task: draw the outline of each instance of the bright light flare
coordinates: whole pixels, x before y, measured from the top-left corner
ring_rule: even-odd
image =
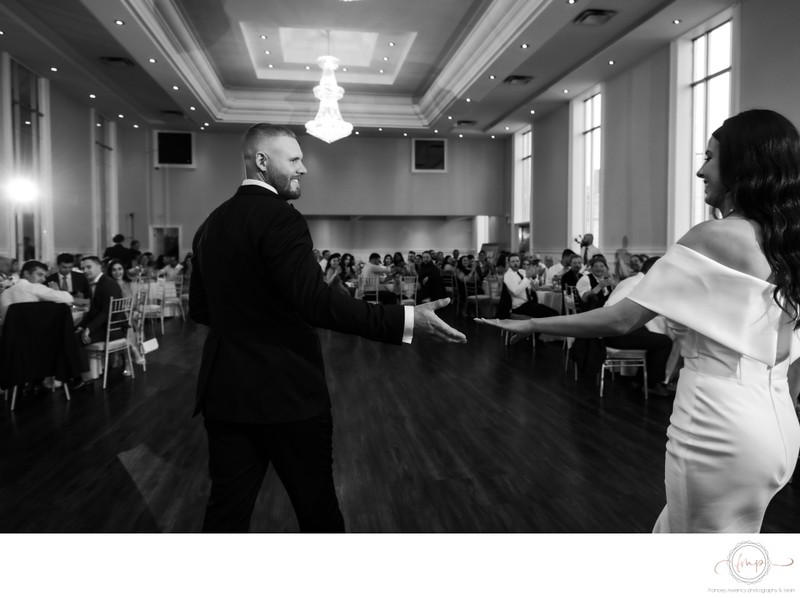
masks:
[[[38,192],[37,185],[32,181],[28,179],[19,178],[9,181],[6,185],[6,192],[11,199],[20,203],[28,203],[32,202],[36,199]]]

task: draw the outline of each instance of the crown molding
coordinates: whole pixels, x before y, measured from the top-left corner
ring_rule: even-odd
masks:
[[[481,74],[507,50],[517,39],[555,0],[495,0],[455,53],[423,96],[419,104],[421,113],[428,122],[436,121],[463,92],[476,82]]]

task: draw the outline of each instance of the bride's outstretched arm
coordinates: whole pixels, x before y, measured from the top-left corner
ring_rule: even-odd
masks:
[[[586,338],[620,336],[639,328],[658,314],[626,298],[610,307],[605,307],[574,315],[542,318],[535,318],[528,320],[502,320],[477,318],[476,321],[508,330],[522,337],[537,333]]]

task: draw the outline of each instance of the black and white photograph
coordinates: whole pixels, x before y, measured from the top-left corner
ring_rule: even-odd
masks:
[[[352,596],[692,595],[800,592],[800,77],[800,1],[774,0],[2,0],[0,17],[0,559],[11,576],[8,595],[317,595],[323,592]]]

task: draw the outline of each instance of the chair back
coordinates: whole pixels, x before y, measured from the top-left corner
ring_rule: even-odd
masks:
[[[488,293],[492,302],[499,302],[501,294],[503,282],[495,275],[490,275],[486,277],[487,287]]]
[[[379,302],[380,281],[379,277],[359,277],[359,289],[362,300],[373,302]]]
[[[574,292],[566,292],[563,294],[564,306],[564,311],[566,315],[569,315],[577,313],[577,311]],[[571,287],[566,287],[568,289]],[[574,287],[570,288],[574,289]]]
[[[109,314],[106,332],[106,344],[110,343],[112,335],[116,338],[124,337],[131,324],[133,301],[133,297],[125,297],[117,299],[110,298]]]
[[[417,288],[417,284],[418,276],[403,276],[401,279],[401,291],[402,299],[404,299],[416,302]]]

